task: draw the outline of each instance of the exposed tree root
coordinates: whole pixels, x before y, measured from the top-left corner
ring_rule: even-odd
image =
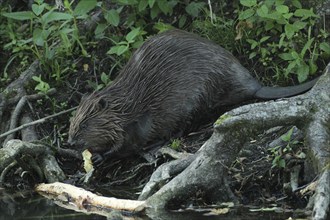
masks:
[[[10,165],[15,161],[19,161],[22,156],[28,155],[34,158],[39,157],[39,164],[37,164],[44,178],[44,181],[51,182],[57,181],[61,181],[65,179],[65,175],[62,170],[59,166],[55,158],[52,153],[47,146],[40,144],[35,144],[14,139],[7,142],[5,146],[0,150],[0,172],[8,172],[8,167],[14,167]],[[0,175],[3,176],[3,174]]]
[[[305,172],[306,180],[310,182],[314,181],[316,176],[318,180],[309,185],[315,185],[315,192],[310,204],[313,210],[312,219],[326,219],[329,210],[330,190],[330,127],[330,63],[325,73],[312,90],[302,95],[288,99],[248,105],[232,110],[221,117],[215,127],[213,135],[201,148],[195,155],[174,155],[180,158],[160,166],[154,173],[140,195],[140,199],[146,200],[146,205],[154,209],[170,208],[177,203],[183,203],[192,197],[202,197],[208,202],[233,201],[238,201],[232,192],[228,184],[227,173],[242,148],[249,139],[275,126],[290,126],[295,125],[301,130],[306,142],[309,152],[303,168]],[[23,107],[29,99],[40,98],[36,96],[26,96],[23,85],[37,72],[37,63],[34,63],[19,79],[15,81],[6,89],[7,93],[0,93],[0,120],[4,111],[8,111],[9,106],[19,103],[11,115],[11,131],[0,136],[0,138],[22,129],[21,134],[22,141],[9,138],[4,147],[0,150],[0,183],[4,180],[9,172],[17,166],[26,167],[26,159],[31,162],[29,169],[33,170],[43,181],[52,182],[64,180],[65,174],[58,165],[53,153],[46,145],[30,143],[38,139],[33,125],[43,122],[47,119],[72,110],[72,109],[35,121],[25,115],[18,123]],[[292,172],[291,185],[292,190],[300,190],[297,179],[297,172]],[[90,197],[80,201],[77,206],[85,206],[85,202],[91,202]],[[122,209],[114,205],[114,209]],[[122,181],[129,181],[128,177]],[[298,165],[295,170],[299,171]],[[23,124],[17,128],[18,124]]]
[[[212,201],[234,201],[234,196],[227,184],[226,175],[226,170],[230,165],[246,142],[249,138],[261,133],[265,130],[277,126],[284,126],[295,125],[303,131],[306,137],[306,143],[312,152],[307,156],[313,161],[311,165],[314,169],[315,173],[320,175],[316,189],[313,210],[313,219],[326,219],[329,206],[330,186],[329,173],[330,153],[329,149],[330,143],[329,133],[330,111],[330,63],[324,74],[312,90],[305,94],[293,98],[249,105],[235,109],[223,115],[220,119],[211,138],[203,145],[194,161],[184,170],[150,197],[147,200],[147,204],[156,208],[165,208],[175,201],[183,201],[189,197],[194,195],[197,191],[203,191],[206,198]],[[152,194],[164,179],[160,179],[158,183],[152,178],[143,191],[143,195],[147,195]],[[166,165],[170,169],[174,162],[161,166],[160,170],[167,170]],[[146,196],[141,196],[144,200]],[[161,173],[164,171],[155,171]]]

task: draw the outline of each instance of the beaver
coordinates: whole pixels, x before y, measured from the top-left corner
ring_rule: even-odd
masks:
[[[215,43],[191,33],[179,30],[170,30],[149,38],[132,56],[113,83],[101,90],[94,92],[82,100],[70,125],[68,143],[81,150],[88,149],[94,154],[108,157],[115,156],[124,157],[135,153],[147,146],[153,146],[160,141],[184,135],[196,130],[201,126],[216,120],[221,114],[236,106],[251,100],[266,100],[292,96],[305,92],[315,84],[315,80],[301,85],[288,87],[268,87],[262,86],[238,60],[229,52]]]

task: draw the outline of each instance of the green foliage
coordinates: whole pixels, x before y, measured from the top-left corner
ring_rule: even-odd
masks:
[[[179,139],[173,139],[170,145],[171,148],[175,150],[179,150],[179,149],[181,145],[181,140]]]
[[[101,82],[99,83],[97,82],[93,82],[89,80],[87,81],[90,86],[96,91],[100,90],[106,86],[112,83],[111,79],[110,78],[106,73],[102,72],[101,77],[100,76]]]
[[[128,59],[129,56],[130,58],[130,49],[135,49],[139,47],[143,42],[143,35],[147,33],[139,28],[134,28],[125,36],[125,40],[123,40],[117,43],[118,42],[115,42],[115,46],[111,47],[111,49],[106,53],[111,54],[115,54],[119,56],[125,53],[126,53]]]
[[[236,54],[243,54],[240,52],[240,46],[237,41],[235,41],[236,32],[235,31],[235,20],[228,17],[228,16],[219,14],[213,21],[209,18],[203,19],[197,19],[192,22],[192,30],[202,37],[209,39],[215,42],[220,45],[224,48]]]
[[[290,74],[296,74],[299,82],[303,82],[311,75],[318,71],[318,64],[325,61],[330,56],[329,33],[321,29],[318,35],[313,35],[313,29],[319,17],[314,13],[313,8],[307,9],[302,8],[302,3],[298,0],[291,1],[277,0],[267,0],[263,1],[251,0],[240,0],[240,4],[245,7],[239,11],[239,24],[240,32],[238,39],[243,38],[243,31],[246,36],[246,40],[250,45],[249,54],[249,58],[257,59],[266,67],[274,67],[278,78],[283,77],[288,78]]]
[[[305,154],[301,151],[297,151],[297,145],[298,147],[299,142],[297,141],[292,140],[292,135],[294,127],[292,127],[287,133],[281,136],[282,140],[287,143],[284,147],[280,146],[276,146],[276,147],[270,149],[273,158],[272,163],[272,168],[276,167],[281,168],[286,168],[286,161],[285,156],[288,155],[292,155],[296,157],[301,159],[305,158]],[[294,152],[296,151],[299,153]]]
[[[1,78],[1,82],[6,82],[10,76],[7,68],[18,60],[22,64],[28,64],[33,59],[40,59],[44,74],[41,78],[49,83],[53,80],[63,83],[65,77],[76,69],[72,64],[72,60],[83,57],[97,61],[100,57],[94,55],[95,51],[89,50],[91,45],[96,45],[100,42],[105,42],[106,48],[102,55],[115,61],[109,72],[102,70],[106,76],[110,76],[114,68],[126,62],[134,50],[144,42],[145,36],[168,30],[174,27],[185,29],[192,27],[194,31],[203,36],[215,41],[235,54],[247,54],[256,62],[260,62],[269,70],[274,70],[278,78],[291,77],[294,72],[299,81],[304,81],[310,75],[321,70],[317,67],[330,57],[329,34],[321,29],[317,35],[313,28],[318,18],[312,9],[304,9],[299,0],[290,1],[278,0],[241,0],[239,5],[235,4],[223,3],[224,11],[221,6],[213,13],[215,17],[211,19],[208,5],[205,1],[195,0],[113,0],[110,5],[106,2],[96,0],[64,1],[64,10],[60,11],[43,0],[35,0],[30,11],[21,11],[13,12],[1,10],[1,18],[0,31],[4,38],[0,40],[4,45],[3,49],[11,53]],[[79,20],[88,20],[91,13],[97,9],[102,10],[103,19],[99,20],[93,33],[79,33],[78,24]],[[105,77],[102,73],[95,82],[89,82],[92,87],[99,90],[109,83],[104,81]],[[233,13],[228,14],[225,9],[233,7]],[[235,41],[235,36],[242,41]],[[236,27],[239,34],[234,33]],[[242,7],[235,11],[237,6]]]
[[[40,74],[39,76],[33,76],[32,79],[38,83],[35,88],[35,90],[39,92],[39,93],[46,94],[47,94],[48,90],[49,92],[50,87],[48,83],[43,81],[41,78]]]
[[[144,27],[152,25],[153,29],[157,30],[160,32],[173,28],[173,24],[182,27],[186,24],[188,15],[194,18],[198,16],[203,9],[205,3],[201,2],[187,1],[184,2],[176,0],[161,0],[157,1],[153,0],[136,0],[132,1],[120,0],[115,0],[117,7],[109,10],[105,10],[104,13],[105,22],[100,22],[95,31],[95,37],[98,39],[102,39],[107,38],[106,33],[110,28],[116,32],[119,30],[119,26],[128,26],[131,30],[123,36],[115,35],[109,36],[114,45],[110,49],[107,54],[112,55],[114,54],[123,57],[125,61],[131,54],[132,50],[138,48],[144,41],[143,37],[146,33]],[[168,18],[174,14],[175,10],[179,10],[180,7],[183,7],[187,13],[187,15],[183,14],[178,21],[173,22]],[[167,22],[163,22],[159,17],[167,18]]]
[[[67,57],[72,55],[77,45],[80,47],[82,55],[86,56],[88,55],[80,39],[81,39],[78,33],[78,29],[76,24],[76,20],[86,17],[86,13],[96,6],[96,1],[80,1],[73,11],[68,1],[64,1],[66,12],[57,12],[55,7],[49,5],[42,0],[36,0],[32,7],[32,11],[10,12],[1,14],[9,19],[18,20],[20,25],[22,20],[29,23],[29,28],[26,28],[28,33],[25,35],[19,36],[12,28],[8,34],[11,41],[4,46],[4,49],[8,50],[12,50],[12,53],[18,53],[23,52],[28,53],[32,51],[36,58],[40,60],[45,72],[50,74],[45,78],[54,78],[58,81],[62,79],[63,75],[70,69],[62,67],[67,65]]]

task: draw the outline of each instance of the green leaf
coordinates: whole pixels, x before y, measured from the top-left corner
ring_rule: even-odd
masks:
[[[279,57],[282,59],[287,61],[292,60],[294,59],[291,54],[292,53],[281,53],[283,54],[279,54]]]
[[[280,48],[283,46],[285,37],[285,34],[282,33],[281,36],[278,46]]]
[[[154,25],[153,29],[154,28],[160,32],[163,32],[168,30],[173,29],[173,26],[172,26],[168,24],[166,24],[162,22],[158,22]]]
[[[97,0],[80,0],[76,6],[73,12],[73,13],[75,16],[79,16],[87,14],[87,13],[95,8],[97,4]]]
[[[239,15],[239,19],[241,20],[245,20],[253,16],[255,12],[254,9],[250,8],[246,10],[241,12]]]
[[[192,2],[188,4],[185,9],[187,13],[193,17],[197,17],[202,8],[203,8],[204,4],[203,2]]]
[[[73,19],[73,16],[69,14],[60,12],[48,11],[50,12],[45,13],[41,18],[41,19],[45,24],[53,21],[65,20],[69,20]]]
[[[43,82],[41,81],[41,77],[40,74],[38,78],[38,76],[32,76],[32,79],[37,82]]]
[[[252,39],[247,39],[247,42],[251,45],[251,49],[253,49],[258,46],[258,42]]]
[[[299,54],[295,51],[292,51],[291,54],[293,58],[297,60],[297,59],[301,59],[300,58]]]
[[[286,142],[289,142],[291,139],[293,131],[293,126],[289,131],[281,136],[281,139]]]
[[[120,21],[120,17],[118,12],[116,10],[112,9],[108,11],[107,11],[104,16],[108,23],[112,24],[114,26],[118,26]]]
[[[126,38],[127,42],[131,43],[135,41],[134,40],[138,35],[140,32],[140,28],[135,28],[131,30],[126,36]]]
[[[107,53],[108,54],[117,54],[119,56],[128,50],[128,46],[126,45],[117,45],[119,46],[115,46],[110,49]]]
[[[275,6],[282,5],[284,4],[285,0],[275,0]],[[272,3],[270,4],[273,4],[273,0],[272,0],[268,2]]]
[[[172,13],[172,8],[169,3],[170,2],[168,2],[165,0],[158,0],[157,3],[158,6],[161,11],[166,15],[171,15]]]
[[[288,6],[284,5],[280,5],[276,6],[276,11],[277,11],[282,14],[285,14],[289,12],[289,10]]]
[[[156,0],[148,0],[149,7],[152,8],[153,8],[154,4]]]
[[[72,45],[68,37],[67,32],[70,30],[62,30],[64,31],[60,31],[61,42],[63,46],[68,50],[66,51],[71,51],[68,49],[70,49]]]
[[[132,48],[136,49],[141,47],[144,42],[143,40],[137,40],[139,41],[135,41],[132,45],[131,44]]]
[[[295,16],[300,17],[308,18],[309,17],[318,17],[313,11],[312,7],[311,9],[307,10],[309,9],[297,9],[294,13]]]
[[[267,23],[266,21],[265,30],[267,31],[271,30],[272,28],[273,30],[274,24],[272,21],[268,21]]]
[[[45,4],[38,5],[36,4],[32,4],[32,10],[36,16],[39,16],[43,11],[45,7]]]
[[[109,80],[109,76],[107,75],[103,72],[102,72],[101,76],[101,80],[105,85],[108,84]]]
[[[299,21],[295,21],[293,25],[299,30],[304,29],[306,27],[307,23],[305,22]]]
[[[297,70],[298,79],[299,83],[301,83],[307,80],[309,73],[309,67],[308,65],[304,63],[304,64],[299,66]]]
[[[319,46],[321,50],[323,50],[326,54],[330,54],[330,47],[329,43],[325,42],[320,43],[320,46]]]
[[[257,14],[261,17],[267,17],[269,11],[267,7],[268,6],[262,5],[261,7],[257,9]]]
[[[94,32],[95,36],[96,39],[100,39],[104,36],[104,32],[107,27],[107,25],[103,23],[99,23],[96,28]]]
[[[300,0],[292,0],[291,2],[293,6],[295,6],[297,8],[301,9],[302,7],[301,2],[300,4]]]
[[[308,49],[310,49],[311,45],[314,41],[314,38],[312,38],[308,40],[304,46],[300,54],[300,57],[303,58],[304,58],[305,54]]]
[[[247,7],[251,7],[256,5],[257,3],[257,1],[255,0],[240,0],[240,4]]]
[[[122,5],[136,5],[138,3],[137,0],[117,0],[118,3]]]
[[[286,163],[284,159],[280,159],[278,162],[278,166],[281,168],[285,168],[286,167]]]
[[[318,71],[318,66],[311,60],[309,60],[309,68],[310,74],[312,74],[316,73],[317,69]]]
[[[276,11],[275,11],[272,13],[267,14],[263,17],[268,18],[274,20],[278,23],[280,24],[284,24],[287,22],[282,18],[282,14]]]
[[[37,87],[36,85],[35,90],[39,91],[43,93],[46,93],[50,88],[49,84],[46,82],[45,82],[42,80],[40,74],[37,78],[37,76],[33,76],[32,79],[37,82],[38,82]]]
[[[290,13],[282,14],[283,17],[287,20],[289,20],[293,15],[293,14],[291,11]]]
[[[150,12],[150,15],[152,19],[155,19],[158,15],[160,12],[160,10],[158,6],[156,5],[153,7],[152,8]]]
[[[251,54],[250,52],[249,59],[250,59],[254,58],[257,54],[255,53],[257,52],[252,52]]]
[[[270,36],[264,36],[266,37],[262,37],[260,40],[260,43],[264,42],[270,38]]]
[[[36,28],[35,30],[34,28],[33,35],[33,41],[36,45],[41,46],[45,45],[44,44],[44,40],[43,36],[42,31],[40,28]]]
[[[183,28],[184,24],[185,25],[187,18],[185,15],[182,15],[179,20],[179,25],[178,23],[179,27],[179,28]]]
[[[291,74],[292,69],[293,69],[297,66],[297,62],[293,61],[292,60],[286,69],[285,74],[286,78],[289,74],[290,72]]]
[[[112,55],[110,54],[116,54],[118,50],[118,46],[113,46],[115,47],[111,47],[109,51],[107,51],[107,55],[108,54]]]
[[[288,39],[291,39],[295,33],[296,30],[294,26],[293,25],[288,23],[288,24],[285,25],[284,30],[285,28],[285,33]]]
[[[20,12],[15,12],[7,13],[3,13],[2,15],[8,18],[14,19],[17,20],[29,20],[37,17],[30,11],[22,11]]]
[[[117,53],[115,53],[119,56],[124,53],[128,50],[128,46],[118,46]]]
[[[148,0],[140,0],[138,7],[138,11],[141,12],[146,9],[146,8],[148,5]]]

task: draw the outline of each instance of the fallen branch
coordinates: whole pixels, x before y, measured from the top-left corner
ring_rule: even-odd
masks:
[[[8,131],[0,135],[0,138],[2,138],[10,134],[18,131],[30,126],[46,122],[47,120],[58,116],[72,111],[76,109],[78,107],[75,107],[68,109],[46,117],[39,119],[30,123],[24,124],[14,129]]]
[[[103,215],[108,216],[110,211],[116,210],[134,213],[142,213],[145,209],[145,201],[127,200],[123,199],[111,198],[97,195],[91,192],[75,186],[68,184],[57,182],[49,184],[40,184],[36,186],[36,191],[43,196],[49,199],[55,200],[62,203],[69,203],[75,207],[70,206],[72,210],[73,209],[84,212],[88,212],[93,211]]]

